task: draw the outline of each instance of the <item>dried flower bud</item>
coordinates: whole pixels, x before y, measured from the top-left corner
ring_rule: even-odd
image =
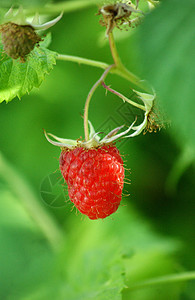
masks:
[[[147,124],[143,132],[144,136],[147,132],[151,133],[153,132],[155,133],[163,128],[165,128],[165,124],[159,115],[159,112],[156,110],[155,106],[155,102],[152,108],[147,117]]]
[[[14,59],[20,58],[22,62],[25,62],[26,58],[27,55],[34,49],[35,45],[39,43],[41,41],[41,37],[36,33],[34,28],[30,25],[20,25],[10,22],[9,22],[0,26],[0,31],[2,34],[2,41],[4,48],[5,53],[9,56]]]
[[[50,21],[43,24],[39,24],[39,16],[40,15],[36,14],[33,19],[30,23],[26,18],[23,8],[20,6],[16,12],[12,6],[4,16],[4,24],[0,25],[0,33],[2,33],[2,42],[4,46],[4,50],[7,55],[14,59],[20,58],[21,62],[25,62],[27,56],[42,39],[36,32],[35,30],[45,30],[51,27],[57,23],[62,17],[62,13],[56,18]]]
[[[99,9],[99,10],[98,14],[103,16],[103,20],[100,20],[100,24],[104,26],[106,26],[107,30],[106,33],[107,37],[109,33],[111,33],[115,26],[119,28],[122,24],[127,23],[131,26],[131,21],[129,18],[133,12],[138,13],[142,13],[141,11],[134,8],[131,4],[131,2],[127,3],[129,4],[119,2],[119,3],[105,5]]]

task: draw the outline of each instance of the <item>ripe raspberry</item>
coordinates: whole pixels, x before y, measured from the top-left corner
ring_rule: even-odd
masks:
[[[105,145],[97,148],[93,148],[77,147],[71,150],[66,148],[62,150],[60,158],[60,170],[68,186],[69,195],[70,199],[78,209],[82,213],[86,215],[91,219],[105,218],[117,210],[121,201],[124,176],[124,171],[123,162],[118,150],[114,145]]]
[[[124,181],[124,172],[123,161],[118,150],[114,145],[113,142],[127,134],[133,127],[135,120],[130,127],[121,133],[118,133],[124,126],[117,127],[108,133],[105,137],[101,138],[95,131],[90,121],[88,121],[90,130],[89,138],[84,141],[60,138],[50,133],[45,133],[47,140],[52,144],[59,147],[62,149],[60,157],[60,170],[67,184],[70,199],[78,209],[82,213],[86,215],[92,220],[105,218],[115,212],[118,208],[121,201]]]

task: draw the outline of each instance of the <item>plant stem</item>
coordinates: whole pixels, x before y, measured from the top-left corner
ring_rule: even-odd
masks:
[[[113,33],[111,32],[108,37],[109,39],[109,43],[111,52],[114,62],[116,66],[116,67],[120,69],[120,67],[122,64],[121,60],[120,59],[119,55],[117,51],[115,42],[113,37]]]
[[[145,107],[144,106],[137,103],[129,99],[120,93],[116,91],[108,86],[103,82],[101,83],[104,88],[112,93],[116,95],[120,98],[125,102],[127,102],[133,106],[134,106],[144,111],[146,111]]]
[[[85,140],[88,141],[89,139],[89,135],[88,118],[88,114],[90,101],[93,94],[97,88],[106,77],[111,69],[115,67],[115,65],[110,65],[104,72],[97,82],[93,85],[88,95],[85,103],[84,114],[84,124]]]
[[[116,66],[115,74],[116,73],[120,76],[126,79],[132,83],[139,87],[143,90],[149,92],[149,89],[144,82],[140,80],[140,78],[135,75],[128,70],[126,69],[121,60],[118,53],[112,32],[110,33],[109,34],[109,43],[112,56]]]
[[[43,14],[48,14],[52,15],[63,12],[65,13],[77,10],[96,5],[101,0],[79,0],[77,1],[64,1],[59,3],[51,4],[41,7],[37,7],[24,10],[24,11],[27,16],[31,16],[36,13]],[[124,78],[143,90],[149,93],[149,89],[146,84],[142,81],[135,75],[126,69],[122,63],[116,48],[115,42],[112,33],[109,33],[109,40],[110,48],[114,62],[117,67],[110,71]],[[99,62],[94,60],[91,60],[74,56],[59,54],[57,58],[59,60],[71,61],[102,68],[107,69],[109,65],[103,62]]]
[[[135,85],[141,89],[147,92],[148,91],[149,93],[149,90],[145,83],[139,79],[136,75],[129,71],[122,65],[121,64],[119,69],[119,67],[116,67],[110,70],[110,73],[115,74],[121,77],[122,77]],[[57,59],[58,60],[68,61],[75,62],[82,64],[89,65],[93,67],[99,67],[97,68],[107,69],[109,66],[109,64],[102,62],[84,58],[76,56],[67,55],[63,54],[58,54]]]
[[[57,250],[61,244],[63,235],[60,229],[52,217],[46,211],[41,205],[37,199],[34,193],[26,180],[3,156],[0,152],[0,176],[6,180],[12,189],[14,193],[18,198],[21,202],[23,206],[26,210],[47,239],[54,250]]]
[[[178,274],[173,274],[160,277],[159,277],[152,279],[141,281],[132,285],[127,289],[131,290],[137,290],[143,288],[149,287],[161,284],[165,284],[170,283],[182,281],[191,280],[195,279],[195,272],[193,271],[189,272],[186,272]]]
[[[142,80],[137,76],[124,67],[124,65],[120,65],[120,67],[118,67],[114,73],[115,73],[120,76],[124,78],[141,89],[142,90],[148,93],[151,93],[151,89],[148,86],[145,81]]]
[[[57,59],[60,60],[75,62],[76,62],[80,64],[90,65],[91,66],[100,68],[105,69],[106,69],[110,66],[109,65],[103,62],[93,60],[79,57],[77,56],[66,55],[62,54],[58,54]]]

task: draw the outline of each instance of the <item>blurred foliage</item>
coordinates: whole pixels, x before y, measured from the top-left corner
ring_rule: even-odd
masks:
[[[8,9],[13,5],[17,6],[22,5],[24,7],[39,7],[52,2],[53,1],[47,0],[30,0],[32,1],[24,0],[1,0],[1,7],[5,8],[9,8]]]
[[[77,216],[73,215],[69,223],[69,228],[65,235],[65,241],[60,253],[54,257],[35,226],[26,214],[18,199],[14,198],[9,192],[1,189],[2,198],[0,210],[1,238],[2,245],[1,250],[1,273],[3,277],[1,292],[2,299],[6,299],[5,295],[8,293],[10,299],[53,299],[54,296],[58,299],[121,299],[120,292],[125,287],[124,280],[130,287],[132,283],[149,276],[153,277],[171,272],[178,271],[178,267],[170,255],[179,246],[176,241],[164,238],[159,235],[153,233],[148,224],[131,209],[128,213],[125,207],[121,208],[120,212],[115,215],[114,220],[110,218],[103,221],[92,222],[86,218],[82,220]],[[164,296],[173,295],[172,299],[177,299],[176,295],[181,291],[182,284],[178,284],[162,291]],[[150,293],[150,299],[156,299],[160,289],[152,289]],[[10,278],[15,278],[10,291]],[[141,293],[144,297],[145,290]],[[2,259],[6,256],[6,260]]]
[[[0,269],[1,276],[0,299],[27,299],[31,300],[46,299],[93,299],[102,300],[106,299],[141,300],[172,299],[193,300],[194,289],[191,283],[172,283],[134,290],[129,289],[139,281],[177,272],[193,270],[194,245],[192,236],[194,224],[193,212],[194,198],[194,166],[191,160],[178,170],[178,161],[187,145],[192,150],[193,139],[191,126],[193,126],[193,89],[190,84],[192,75],[189,63],[191,50],[190,37],[192,33],[191,12],[188,5],[182,6],[179,1],[168,0],[146,17],[146,21],[130,35],[118,41],[117,46],[123,62],[132,72],[137,73],[151,82],[159,95],[163,111],[172,122],[172,126],[155,134],[148,134],[132,139],[122,141],[117,144],[124,157],[126,167],[131,169],[131,174],[126,170],[126,176],[133,184],[125,186],[124,192],[131,194],[123,199],[121,207],[111,218],[94,222],[72,211],[70,205],[57,208],[47,205],[40,196],[40,187],[45,177],[58,170],[59,149],[48,144],[43,135],[42,128],[59,136],[75,139],[83,135],[82,115],[85,99],[92,85],[103,71],[87,66],[58,61],[56,66],[38,90],[34,90],[19,101],[17,98],[8,104],[4,102],[0,104],[0,148],[2,155],[0,162]],[[112,60],[107,43],[100,48],[98,41],[104,30],[98,23],[97,8],[95,7],[64,15],[63,19],[51,29],[52,35],[51,50],[61,53],[75,55],[103,61],[111,64]],[[38,205],[60,226],[63,237],[63,243],[58,245],[58,251],[54,252],[45,237],[16,192],[16,183],[13,177],[5,176],[6,168],[2,168],[4,157],[9,161],[18,176],[22,175],[36,194]],[[106,131],[110,126],[130,123],[138,112],[122,104],[119,99],[99,88],[92,99],[89,116],[96,128]],[[130,84],[116,76],[109,75],[106,82],[127,96],[131,96]],[[184,103],[182,94],[185,90],[188,93]],[[21,194],[24,190],[17,186]],[[179,105],[174,106],[172,99]]]
[[[186,0],[181,12],[181,1],[175,0],[171,1],[166,1],[148,17],[146,17],[144,24],[140,30],[141,51],[141,56],[143,64],[144,78],[148,79],[154,86],[167,113],[172,122],[173,137],[184,147],[189,143],[194,149],[195,145],[195,131],[193,130],[195,126],[195,121],[194,117],[195,111],[195,104],[194,100],[195,90],[194,80],[195,76],[195,61],[193,45],[195,30],[195,23],[194,16],[195,2],[191,0]]]

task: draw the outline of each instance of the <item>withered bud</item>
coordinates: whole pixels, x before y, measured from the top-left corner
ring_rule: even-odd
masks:
[[[2,34],[2,45],[3,43],[5,53],[9,56],[14,59],[16,59],[20,58],[21,62],[25,62],[26,60],[27,55],[34,49],[35,45],[39,43],[42,40],[40,36],[36,33],[34,28],[30,25],[20,25],[10,22],[9,22],[0,26],[0,31]]]
[[[147,124],[145,130],[143,132],[144,136],[148,131],[150,133],[154,132],[155,134],[158,130],[159,131],[163,128],[165,128],[165,125],[163,121],[162,122],[160,115],[159,117],[159,112],[157,112],[157,111],[153,106],[147,117]]]
[[[131,21],[129,18],[133,12],[138,13],[142,13],[141,11],[136,9],[131,6],[131,2],[129,2],[129,4],[119,2],[119,3],[105,5],[99,9],[99,10],[98,14],[103,16],[103,20],[100,20],[100,24],[107,27],[106,35],[108,35],[112,31],[115,26],[119,28],[120,30],[120,26],[125,23],[128,23],[130,27],[131,25]]]

